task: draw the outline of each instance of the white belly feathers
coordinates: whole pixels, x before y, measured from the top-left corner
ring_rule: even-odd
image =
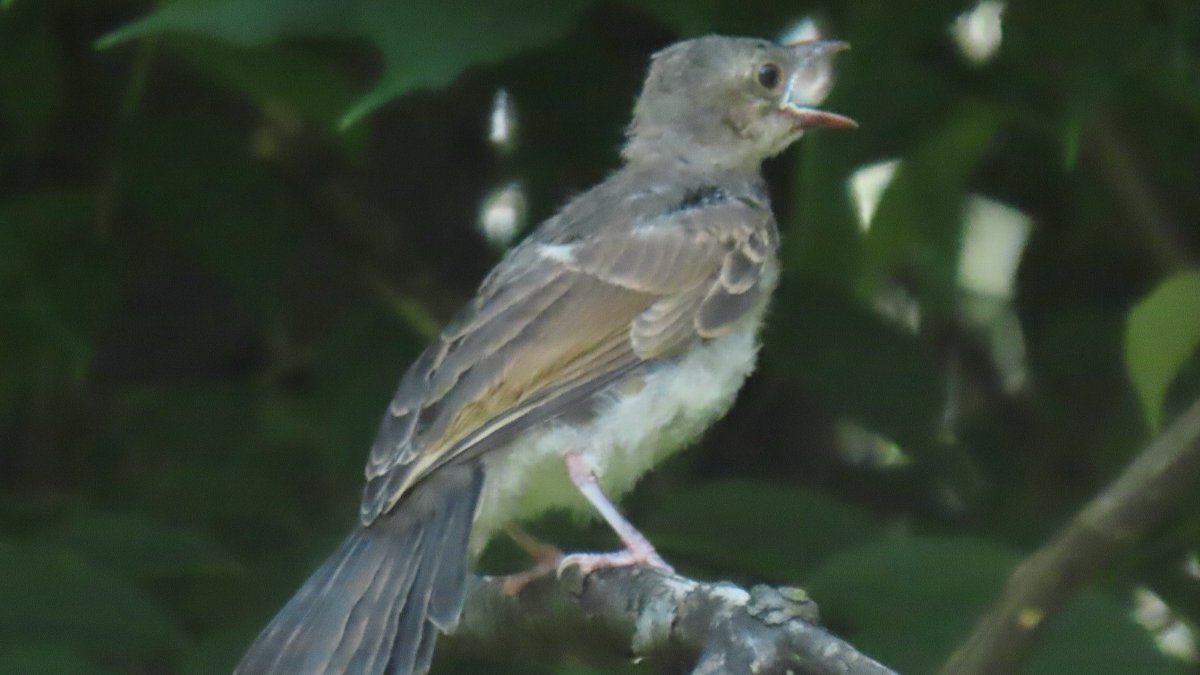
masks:
[[[641,389],[630,383],[631,392],[607,391],[598,405],[596,416],[589,422],[573,426],[557,421],[518,437],[508,449],[492,453],[472,535],[472,550],[477,553],[496,531],[509,521],[530,519],[556,507],[588,515],[593,511],[569,480],[561,456],[570,449],[583,453],[596,468],[602,488],[614,500],[632,488],[638,478],[668,455],[684,447],[727,411],[737,392],[755,366],[763,305],[731,333],[698,346],[683,355],[679,361],[650,370],[641,379]]]

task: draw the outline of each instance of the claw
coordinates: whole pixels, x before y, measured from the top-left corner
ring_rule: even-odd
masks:
[[[635,550],[629,549],[605,553],[577,553],[564,556],[559,562],[556,569],[557,578],[561,578],[566,569],[573,566],[578,568],[581,574],[585,576],[597,570],[638,565],[642,565],[657,569],[669,574],[674,574],[674,569],[660,557],[652,547],[642,550]]]

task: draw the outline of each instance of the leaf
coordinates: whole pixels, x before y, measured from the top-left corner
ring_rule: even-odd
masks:
[[[266,45],[285,38],[305,36],[362,38],[381,52],[385,69],[380,79],[342,118],[342,127],[349,126],[379,106],[413,89],[445,85],[469,66],[496,62],[561,35],[569,28],[578,12],[587,4],[586,0],[493,0],[471,3],[448,3],[435,0],[409,0],[403,3],[386,0],[221,0],[202,2],[196,0],[166,4],[146,16],[107,35],[98,42],[101,49],[139,37],[175,33],[209,37],[243,47]]]
[[[784,581],[798,579],[818,561],[836,552],[876,538],[881,531],[869,515],[846,503],[827,495],[811,491],[746,480],[727,480],[680,488],[659,497],[645,528],[654,542],[665,550],[762,578]]]
[[[246,93],[264,107],[283,106],[302,117],[331,128],[356,96],[349,79],[331,63],[302,49],[287,47],[259,48],[239,48],[209,40],[177,39],[170,45],[172,50],[201,74],[216,83]]]
[[[0,644],[8,645],[44,641],[51,635],[56,644],[72,646],[87,652],[128,658],[132,656],[153,655],[176,649],[182,641],[180,630],[144,591],[121,578],[102,572],[75,556],[52,553],[41,548],[10,541],[0,541]]]
[[[967,539],[910,538],[880,541],[833,556],[804,585],[819,605],[825,623],[841,627],[842,635],[864,651],[901,672],[933,672],[971,630],[975,622],[1001,590],[1020,557],[1016,552],[995,544]],[[1107,595],[1094,591],[1084,591],[1049,623],[1023,671],[1032,675],[1071,673],[1098,675],[1150,674],[1172,672],[1164,657],[1156,651],[1148,634],[1129,619],[1127,610]]]
[[[350,34],[346,29],[354,24],[354,17],[361,2],[339,2],[335,0],[191,0],[163,4],[148,15],[102,37],[96,45],[103,49],[137,38],[173,33],[201,35],[242,47],[263,46],[284,38],[301,35],[322,36],[341,36]]]
[[[1162,424],[1163,402],[1169,387],[1181,367],[1200,347],[1200,270],[1181,274],[1165,281],[1131,311],[1127,323],[1125,347],[1126,365],[1152,429],[1158,429]]]
[[[584,0],[494,0],[472,3],[448,3],[437,0],[411,0],[401,3],[384,0],[360,0],[364,34],[384,53],[385,71],[379,83],[344,116],[342,124],[347,127],[386,102],[412,89],[444,85],[469,66],[497,62],[510,55],[548,41],[565,32],[571,26],[577,13],[588,3]]]

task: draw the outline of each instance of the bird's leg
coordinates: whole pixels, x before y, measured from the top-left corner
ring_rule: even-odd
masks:
[[[581,493],[603,517],[625,546],[625,550],[608,553],[583,553],[567,555],[560,560],[557,568],[559,573],[573,565],[578,567],[584,575],[598,569],[643,564],[670,572],[674,571],[659,555],[647,538],[625,519],[600,488],[593,467],[579,452],[571,451],[565,454],[564,458],[569,476]]]
[[[509,524],[505,529],[510,538],[523,550],[527,553],[534,562],[533,566],[521,572],[506,575],[501,578],[503,591],[511,595],[515,595],[531,582],[553,571],[557,570],[564,557],[560,549],[552,545],[539,540],[522,528],[514,524]]]
[[[513,522],[504,527],[507,534],[532,560],[539,564],[550,562],[556,565],[563,555],[560,549],[552,544],[541,541],[520,526]]]

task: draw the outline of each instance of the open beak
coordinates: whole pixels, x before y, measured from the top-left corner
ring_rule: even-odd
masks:
[[[779,110],[793,118],[799,128],[823,127],[841,129],[857,128],[858,124],[851,118],[835,113],[819,109],[815,107],[824,100],[833,84],[832,56],[851,47],[848,43],[832,40],[816,40],[791,43],[784,45],[793,51],[792,73],[780,98]]]
[[[839,129],[853,129],[858,127],[858,123],[851,118],[840,114],[809,107],[789,106],[785,111],[795,119],[798,126],[805,128],[820,127]]]

